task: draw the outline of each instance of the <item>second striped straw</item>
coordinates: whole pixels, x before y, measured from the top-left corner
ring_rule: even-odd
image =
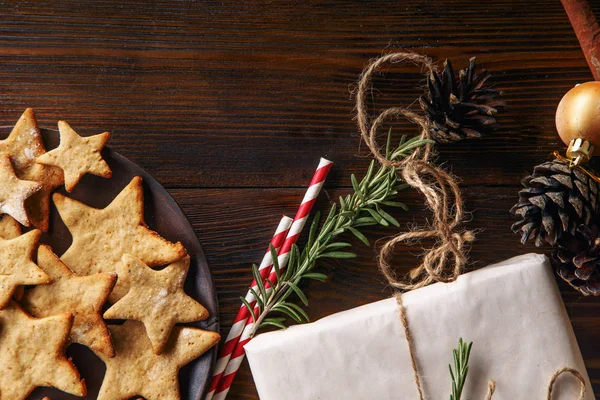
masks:
[[[308,189],[297,212],[287,236],[278,254],[278,261],[280,269],[284,269],[288,262],[292,245],[296,243],[301,234],[303,228],[314,205],[326,178],[333,164],[331,161],[321,158],[319,165],[312,179]],[[225,399],[235,376],[245,356],[244,345],[251,339],[250,335],[253,330],[253,320],[247,320],[246,325],[241,333],[237,344],[215,390],[208,395],[206,399],[223,400]],[[276,282],[276,276],[275,271],[271,268],[269,278],[272,282]],[[268,288],[270,284],[266,283],[264,285]]]

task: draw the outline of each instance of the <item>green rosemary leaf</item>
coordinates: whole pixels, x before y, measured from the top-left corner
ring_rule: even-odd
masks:
[[[288,266],[284,273],[282,280],[287,282],[291,278],[296,271],[298,267],[299,254],[299,250],[297,244],[293,244],[290,250],[290,255],[288,261]]]
[[[300,299],[304,304],[306,306],[308,305],[308,301],[305,295],[301,289],[294,283],[292,282],[288,282],[289,287],[297,294]]]
[[[366,226],[370,225],[374,225],[377,224],[377,220],[371,217],[363,217],[355,219],[354,227],[355,226],[358,224]]]
[[[396,227],[399,227],[400,225],[398,221],[382,209],[381,209],[379,205],[377,203],[376,208],[377,212],[386,220]]]
[[[407,205],[401,202],[394,201],[390,201],[384,200],[386,201],[382,201],[381,204],[392,207],[401,208],[405,210],[406,211],[408,211],[408,209]]]
[[[259,328],[267,326],[273,326],[281,329],[285,329],[286,327],[283,323],[285,320],[285,318],[265,318],[261,323],[259,327]]]
[[[309,322],[310,320],[309,315],[305,312],[306,311],[296,304],[289,302],[284,303],[289,307],[293,308],[295,310],[303,317],[306,322]]]
[[[266,288],[265,288],[263,280],[261,275],[256,264],[253,264],[252,269],[253,275],[260,293],[261,298],[264,300],[267,298]]]
[[[328,278],[329,277],[325,274],[319,273],[314,273],[310,272],[312,273],[307,273],[303,275],[304,278],[317,280],[323,282],[325,282]]]
[[[302,323],[303,321],[302,317],[294,310],[285,304],[281,303],[272,308],[272,311],[282,313],[299,323]]]
[[[327,245],[325,248],[326,249],[337,249],[342,248],[349,247],[353,246],[349,243],[343,242],[335,242],[337,243],[332,243]]]
[[[311,248],[314,243],[315,238],[316,236],[316,232],[319,225],[321,214],[320,212],[317,212],[314,217],[312,223],[310,227],[308,240],[306,246],[306,248]]]
[[[365,202],[364,194],[363,194],[359,185],[354,174],[351,174],[351,181],[354,191],[359,198],[360,198],[361,202]]]
[[[385,226],[389,226],[389,223],[376,211],[372,209],[368,208],[365,210],[381,225]]]
[[[333,237],[341,234],[345,232],[345,228],[340,228],[338,229],[334,230],[336,231],[331,232],[331,236]]]
[[[241,300],[244,306],[246,307],[250,314],[254,324],[256,324],[256,317],[254,313],[254,309],[253,308],[244,297],[240,297]]]
[[[264,308],[264,303],[262,297],[251,287],[249,290],[252,294],[256,300],[258,305],[260,309]]]
[[[341,208],[343,209],[347,207],[347,205],[343,197],[344,196],[339,196],[340,209]]]
[[[326,222],[332,220],[334,217],[337,210],[337,206],[334,202],[334,204],[332,204],[330,211],[327,217]]]
[[[278,281],[282,280],[281,279],[280,270],[278,260],[278,256],[277,252],[275,248],[271,243],[269,247],[271,258],[273,260],[272,265],[273,263],[273,269],[275,272]]]
[[[277,285],[268,277],[264,279],[265,283],[268,283],[270,288],[273,288]]]
[[[368,186],[369,181],[371,180],[374,169],[375,164],[375,160],[371,160],[366,174],[362,182],[366,183],[365,184],[365,187]]]
[[[320,235],[325,235],[329,233],[329,232],[333,227],[335,222],[333,216],[334,218],[335,213],[337,209],[335,202],[331,207],[330,212],[323,225],[321,229],[321,231]]]
[[[275,269],[280,270],[280,267],[277,252],[273,245],[270,245],[270,249],[273,267]]]
[[[332,251],[334,252],[329,252],[320,254],[318,258],[335,258],[340,259],[355,258],[356,254],[350,252],[336,251]]]
[[[370,243],[368,239],[360,232],[356,229],[352,227],[348,227],[348,230],[357,238],[362,241],[365,245],[370,246]]]

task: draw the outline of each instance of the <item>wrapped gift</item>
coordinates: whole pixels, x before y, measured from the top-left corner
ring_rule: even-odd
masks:
[[[411,335],[422,388],[426,399],[448,399],[452,382],[447,368],[459,338],[474,342],[463,399],[483,399],[487,391],[488,380],[493,379],[497,385],[493,400],[545,399],[551,377],[559,368],[570,367],[579,371],[587,383],[586,399],[594,399],[588,376],[568,317],[547,258],[541,255],[531,254],[518,257],[462,275],[452,284],[439,283],[406,293],[402,297]],[[257,389],[262,400],[418,399],[417,391],[407,343],[396,299],[390,298],[327,317],[315,322],[257,336],[245,348]],[[561,374],[554,385],[553,399],[577,399],[581,385],[572,375]]]

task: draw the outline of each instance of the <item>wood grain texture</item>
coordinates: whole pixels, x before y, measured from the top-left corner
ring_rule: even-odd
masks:
[[[575,84],[592,78],[559,0],[524,2],[519,0],[359,1],[152,1],[113,0],[57,1],[0,1],[0,125],[13,124],[26,106],[35,107],[42,127],[54,128],[58,119],[67,120],[79,133],[90,134],[111,130],[111,146],[147,170],[171,191],[190,219],[204,247],[218,290],[225,335],[250,278],[249,263],[258,261],[281,214],[293,214],[320,155],[336,162],[318,206],[326,209],[327,199],[347,190],[352,172],[361,175],[369,161],[353,120],[353,85],[367,60],[385,51],[403,48],[425,53],[440,61],[451,57],[456,67],[464,67],[471,55],[494,74],[494,84],[504,92],[509,106],[498,116],[503,128],[491,138],[439,147],[439,159],[461,178],[473,216],[470,226],[483,228],[471,253],[475,268],[534,249],[518,244],[518,237],[510,233],[511,218],[507,211],[516,199],[519,180],[551,151],[562,147],[554,128],[554,111],[562,95]],[[376,270],[374,250],[360,246],[358,259],[323,266],[332,274],[328,283],[311,284],[309,313],[313,319],[388,296],[390,292]],[[580,296],[559,283],[596,391],[600,394],[600,301]],[[420,93],[421,73],[411,68],[394,68],[377,79],[370,106],[374,111],[393,105],[410,105]],[[230,399],[257,399],[256,393],[246,364],[230,394]],[[403,223],[422,223],[427,216],[417,195],[408,196],[414,213],[399,215]],[[414,263],[420,249],[406,249],[396,260],[404,272]],[[396,134],[416,132],[408,123],[401,121],[392,124]],[[375,240],[394,230],[370,230],[369,237]],[[600,2],[591,2],[596,14],[600,16]]]

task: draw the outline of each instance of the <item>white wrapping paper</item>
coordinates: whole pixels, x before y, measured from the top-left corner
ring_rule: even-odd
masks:
[[[488,379],[494,379],[498,385],[493,400],[545,400],[549,379],[556,370],[564,366],[576,368],[588,382],[587,399],[594,399],[588,376],[550,265],[544,255],[528,254],[463,275],[454,283],[433,285],[407,293],[403,297],[412,336],[425,399],[441,400],[449,397],[451,387],[448,366],[459,338],[474,342],[463,399],[478,400],[485,396]],[[393,400],[418,398],[406,342],[395,299],[391,298],[326,317],[316,322],[258,336],[245,347],[252,372],[261,400],[347,400],[354,399]],[[579,385],[572,376],[564,374],[556,381],[554,400],[572,400],[577,398]]]

